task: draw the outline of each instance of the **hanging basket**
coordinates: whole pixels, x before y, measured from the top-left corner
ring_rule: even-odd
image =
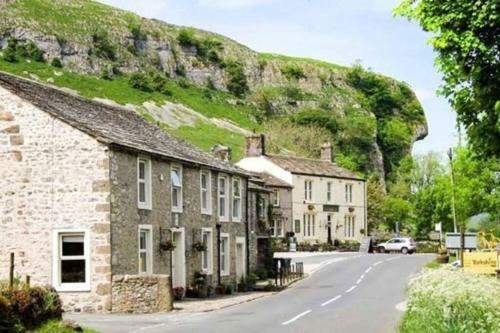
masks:
[[[173,251],[175,248],[176,247],[174,242],[170,241],[163,241],[160,245],[161,250],[166,251]]]
[[[197,242],[193,244],[193,250],[194,250],[198,252],[203,252],[207,250],[207,248],[206,244],[199,242]]]

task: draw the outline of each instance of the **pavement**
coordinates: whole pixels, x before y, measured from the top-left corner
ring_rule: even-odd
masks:
[[[232,295],[218,296],[214,298],[204,299],[185,299],[174,303],[174,313],[185,312],[189,313],[204,312],[208,312],[218,310],[243,303],[252,301],[263,297],[270,296],[274,293],[270,292],[262,292],[254,291],[256,292],[238,293]]]
[[[380,333],[396,332],[397,324],[405,307],[405,290],[408,279],[419,271],[434,256],[425,255],[334,253],[315,256],[302,256],[295,254],[292,260],[297,262],[302,261],[305,267],[311,268],[309,277],[296,283],[282,292],[211,312],[190,311],[140,315],[122,314],[77,314],[65,315],[66,319],[74,320],[82,326],[93,328],[104,333],[122,333],[145,332],[149,333],[170,332],[256,332],[260,333],[271,332],[340,332],[359,333],[363,332]]]

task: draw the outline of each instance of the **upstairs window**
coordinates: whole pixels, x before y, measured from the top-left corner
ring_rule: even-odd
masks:
[[[332,200],[332,182],[327,182],[327,202],[331,202]]]
[[[219,176],[218,181],[218,203],[219,219],[222,221],[228,221],[229,219],[229,200],[228,196],[229,188],[228,190],[229,185],[228,183],[227,176]]]
[[[147,158],[139,157],[137,163],[137,173],[138,195],[138,208],[143,209],[151,209],[151,161]]]
[[[212,209],[211,208],[211,176],[210,171],[201,171],[200,181],[201,201],[201,212],[205,214],[211,214]]]
[[[346,203],[352,203],[352,184],[346,184],[345,187],[345,197]]]
[[[242,202],[241,197],[241,180],[238,178],[233,178],[233,184],[232,188],[233,192],[232,207],[233,210],[232,217],[234,221],[239,222],[241,219]]]
[[[304,185],[304,199],[307,201],[311,201],[312,199],[312,181],[310,180],[305,180]]]
[[[171,187],[172,207],[172,211],[177,212],[182,212],[183,204],[182,181],[182,167],[178,165],[172,165],[171,170]]]

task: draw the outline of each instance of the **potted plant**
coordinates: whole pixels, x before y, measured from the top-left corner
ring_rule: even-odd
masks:
[[[199,242],[195,242],[193,245],[193,249],[198,252],[203,252],[207,250],[207,245],[205,243]]]
[[[183,299],[184,295],[184,291],[185,291],[183,287],[175,287],[174,286],[173,291],[174,300],[179,301]]]
[[[160,246],[161,250],[168,251],[172,251],[176,248],[175,243],[169,240],[166,240],[162,242],[161,241]]]

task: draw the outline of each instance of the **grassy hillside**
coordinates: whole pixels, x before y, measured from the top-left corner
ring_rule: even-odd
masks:
[[[225,37],[205,31],[174,26],[163,22],[148,19],[92,1],[0,0],[0,43],[3,47],[0,63],[0,70],[37,79],[74,90],[88,98],[105,98],[121,104],[133,104],[144,117],[205,150],[218,143],[232,147],[235,161],[242,156],[245,134],[254,131],[267,133],[270,139],[269,147],[272,151],[313,157],[318,156],[320,144],[327,139],[334,144],[338,163],[360,172],[390,173],[409,152],[415,140],[426,136],[426,125],[423,111],[413,92],[406,84],[365,70],[359,66],[344,67],[316,60],[271,54],[260,54]],[[151,101],[163,109],[155,113],[144,104]],[[175,126],[171,120],[174,113],[187,122]]]

